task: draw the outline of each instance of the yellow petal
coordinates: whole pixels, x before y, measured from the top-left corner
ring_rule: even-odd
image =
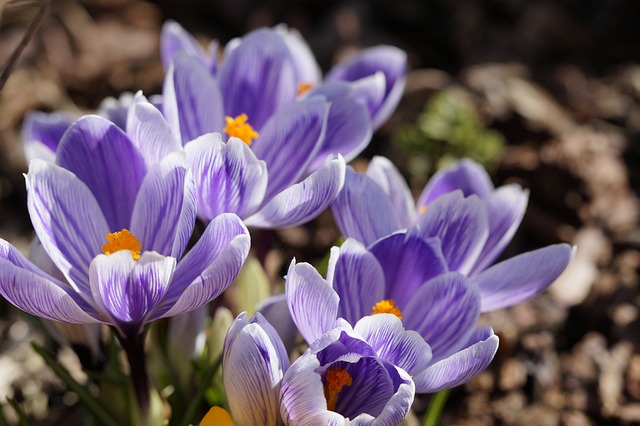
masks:
[[[220,407],[215,406],[210,408],[208,412],[202,420],[199,426],[235,426],[230,415],[226,410]]]

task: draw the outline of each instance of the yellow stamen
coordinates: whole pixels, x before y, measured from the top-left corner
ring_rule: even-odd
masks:
[[[329,369],[325,374],[326,383],[324,386],[324,394],[327,401],[327,409],[333,411],[334,411],[338,401],[338,395],[342,390],[344,386],[352,386],[352,378],[346,370],[337,368],[335,369]]]
[[[101,248],[106,255],[109,255],[121,250],[130,250],[134,260],[138,260],[140,257],[140,253],[142,249],[142,246],[138,238],[133,235],[128,229],[122,229],[122,231],[106,234],[107,243],[103,244]]]
[[[217,406],[215,406],[210,408],[210,409],[198,426],[235,426],[230,415],[226,410]]]
[[[427,209],[427,206],[425,205],[419,207],[419,214],[424,214]]]
[[[314,85],[310,83],[300,83],[298,86],[297,92],[297,96],[300,96],[307,92],[314,87]]]
[[[382,300],[372,307],[372,311],[373,311],[372,315],[379,314],[388,313],[392,314],[396,316],[400,319],[402,319],[402,314],[400,310],[392,299],[386,299]]]
[[[255,131],[250,124],[247,124],[248,116],[244,113],[234,118],[227,116],[225,118],[226,124],[224,130],[230,137],[236,137],[244,141],[247,145],[251,145],[252,141],[260,135]]]

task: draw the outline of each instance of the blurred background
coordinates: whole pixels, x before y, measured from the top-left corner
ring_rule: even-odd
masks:
[[[254,28],[284,23],[299,30],[308,41],[324,71],[354,50],[378,44],[393,44],[408,52],[409,70],[404,97],[392,118],[376,133],[368,149],[353,164],[358,169],[374,155],[386,155],[400,168],[417,195],[433,172],[457,158],[470,157],[486,165],[497,185],[515,182],[531,190],[525,221],[503,257],[557,242],[577,244],[577,257],[564,275],[544,294],[510,309],[483,315],[481,321],[494,327],[501,339],[498,355],[488,370],[450,394],[442,425],[640,425],[640,230],[638,226],[638,194],[640,171],[640,3],[636,0],[394,0],[331,1],[327,0],[213,1],[53,0],[39,32],[29,43],[0,94],[0,236],[26,252],[33,233],[28,217],[23,175],[27,171],[19,132],[27,111],[66,111],[78,115],[96,109],[105,97],[142,89],[147,96],[161,92],[163,73],[158,50],[161,24],[168,19],[176,20],[204,44],[214,38],[224,43]],[[0,300],[0,400],[15,398],[35,424],[67,424],[77,401],[31,351],[29,340],[45,341],[44,334],[10,304]],[[291,257],[317,264],[339,236],[329,211],[306,226],[275,232],[266,270],[276,287]],[[42,4],[36,0],[0,1],[0,66],[6,63]],[[73,352],[62,349],[58,357],[75,375],[82,376]],[[415,412],[424,412],[430,396],[416,397]]]

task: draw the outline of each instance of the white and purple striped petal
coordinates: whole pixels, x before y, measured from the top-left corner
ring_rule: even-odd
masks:
[[[265,161],[269,172],[269,180],[265,199],[270,199],[278,193],[297,182],[303,177],[308,166],[321,148],[326,133],[327,119],[329,112],[329,105],[323,98],[314,98],[300,101],[280,111],[269,118],[256,141],[252,143],[252,148],[258,158]]]
[[[367,167],[366,175],[377,183],[390,200],[396,214],[396,216],[402,228],[410,228],[416,221],[415,203],[411,191],[404,178],[390,160],[385,157],[379,156],[374,156]]]
[[[72,125],[64,135],[58,147],[56,164],[72,172],[88,187],[98,203],[112,231],[118,231],[129,226],[136,197],[146,171],[145,161],[140,152],[126,134],[113,123],[99,116],[85,116]]]
[[[482,312],[487,312],[510,306],[532,297],[547,288],[566,268],[573,257],[575,252],[573,248],[567,244],[557,244],[522,254],[499,263],[480,273],[473,281],[479,288],[482,300]]]
[[[241,425],[271,425],[276,426],[279,422],[279,411],[280,385],[285,372],[289,367],[289,360],[283,345],[272,326],[259,314],[251,320],[246,320],[246,312],[238,316],[232,325],[225,339],[223,361],[223,375],[225,392],[236,424]]]
[[[198,209],[199,216],[208,221],[220,214],[226,212],[233,212],[243,218],[250,216],[262,205],[268,181],[267,167],[264,161],[258,159],[248,145],[239,139],[231,137],[225,144],[219,134],[206,134],[189,143],[185,148],[188,162],[193,171],[196,188]]]
[[[186,53],[196,58],[213,73],[215,73],[217,58],[215,55],[206,55],[204,50],[193,36],[186,31],[181,25],[174,21],[169,20],[164,23],[162,29],[160,37],[160,54],[164,70],[169,70],[170,64],[174,57],[181,53]],[[214,48],[212,53],[216,53]]]
[[[22,138],[24,142],[24,148],[27,162],[37,158],[49,161],[54,161],[58,145],[64,133],[74,121],[69,115],[61,113],[47,113],[37,111],[26,114],[22,127]]]
[[[366,250],[364,246],[355,240],[349,238],[339,247],[332,247],[327,274],[327,281],[339,297],[338,315],[352,325],[365,316],[372,314],[372,308],[385,297],[386,288],[383,270],[374,255]]]
[[[417,393],[431,393],[446,389],[450,389],[470,380],[485,369],[493,359],[498,347],[499,340],[490,327],[482,327],[475,330],[463,349],[444,359],[434,364],[420,374],[413,376]]]
[[[287,273],[285,288],[287,303],[293,320],[304,339],[311,344],[327,332],[339,325],[338,316],[338,306],[340,299],[338,295],[320,275],[314,267],[306,263],[296,263],[294,258]]]
[[[408,304],[404,307],[402,320],[406,328],[414,330],[422,336],[429,344],[433,353],[432,362],[436,362],[460,349],[469,338],[480,315],[480,297],[478,288],[462,274],[452,272],[443,274],[428,281],[414,293]]]
[[[272,30],[263,28],[248,33],[233,50],[229,51],[218,72],[218,79],[224,101],[224,108],[227,115],[235,117],[243,113],[247,115],[252,126],[259,132],[271,116],[277,111],[293,102],[297,93],[297,72],[290,51],[282,37]]]
[[[353,94],[353,90],[349,84],[340,82],[322,84],[309,93],[308,98],[316,96],[322,97],[331,104],[329,111],[325,136],[322,144],[313,161],[307,169],[313,171],[321,167],[329,156],[339,154],[343,156],[347,162],[352,160],[369,144],[372,134],[370,119],[366,108]]]
[[[128,135],[143,155],[147,168],[159,162],[170,153],[182,150],[182,145],[178,137],[173,132],[160,111],[152,104],[140,92],[135,95],[134,101],[128,111],[127,123],[126,130]]]
[[[102,313],[113,321],[125,335],[137,335],[149,315],[153,311],[165,294],[170,283],[176,264],[176,260],[170,257],[166,257],[154,252],[144,252],[136,262],[133,258],[132,253],[128,250],[121,250],[109,255],[98,255],[91,264],[90,271],[92,294],[96,304]]]
[[[211,221],[200,239],[178,264],[171,284],[165,296],[153,313],[152,320],[161,317],[167,317],[190,311],[211,301],[225,290],[235,278],[239,272],[248,254],[250,243],[250,239],[248,231],[240,219],[234,214],[225,213],[215,218]]]
[[[345,161],[339,157],[329,161],[321,168],[309,176],[303,181],[289,187],[278,194],[267,203],[256,213],[245,220],[246,225],[258,228],[282,228],[296,226],[312,220],[325,210],[335,199],[343,187],[345,176]]]
[[[471,271],[487,240],[489,233],[487,214],[483,203],[477,196],[473,195],[465,198],[461,191],[458,190],[440,197],[430,204],[418,219],[419,233],[424,238],[438,237],[441,241],[443,254],[447,261],[449,269],[467,274]]]
[[[30,165],[29,172],[26,176],[28,196],[27,202],[30,216],[35,230],[49,256],[76,291],[85,296],[90,294],[89,283],[89,266],[93,258],[100,253],[107,234],[112,232],[107,223],[97,202],[87,186],[67,170],[41,160],[33,160]]]
[[[191,172],[188,168],[184,153],[177,152],[165,157],[162,161],[151,168],[142,183],[134,208],[131,223],[129,230],[139,239],[144,251],[155,251],[163,255],[180,258],[191,236],[196,218],[196,196]]]
[[[368,176],[354,171],[351,167],[347,167],[344,188],[331,206],[332,212],[338,226],[344,235],[355,239],[366,245],[370,245],[380,238],[402,229],[402,224],[396,215],[391,200],[378,184]]]
[[[381,239],[369,247],[369,251],[374,254],[383,269],[386,283],[386,298],[391,299],[402,309],[411,301],[418,290],[428,280],[448,271],[446,263],[440,249],[439,243],[437,239],[424,240],[415,234],[397,233]]]
[[[373,128],[378,129],[389,117],[398,104],[403,93],[406,79],[407,57],[405,52],[393,46],[380,45],[362,51],[350,58],[336,65],[326,76],[326,81],[355,81],[379,72],[384,73],[386,84],[385,97],[384,102],[374,109],[370,110]]]
[[[176,135],[179,135],[183,145],[196,138],[206,133],[223,131],[224,126],[224,118],[225,112],[221,92],[216,80],[195,57],[183,53],[176,56],[173,60],[165,77],[163,89],[163,114]]]

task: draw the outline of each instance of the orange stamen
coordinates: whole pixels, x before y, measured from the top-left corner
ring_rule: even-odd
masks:
[[[338,401],[338,395],[342,390],[344,386],[352,386],[352,378],[346,370],[337,368],[335,369],[329,369],[325,374],[326,383],[324,386],[324,394],[327,401],[327,409],[333,411],[334,411]]]
[[[247,145],[251,145],[252,141],[258,137],[259,135],[247,121],[249,117],[244,113],[234,118],[226,115],[225,119],[226,124],[224,130],[230,137],[236,137],[244,141]]]
[[[390,299],[386,299],[379,302],[371,308],[373,312],[372,315],[379,314],[389,313],[394,315],[401,319],[402,319],[402,314],[400,310],[396,305],[394,301]]]
[[[130,250],[134,260],[138,260],[140,257],[140,253],[142,249],[142,246],[138,238],[133,235],[128,229],[122,229],[121,231],[112,233],[106,235],[107,242],[100,247],[107,256],[121,250]]]
[[[314,87],[314,85],[310,83],[300,83],[298,86],[297,92],[297,96],[300,96],[307,92]]]

